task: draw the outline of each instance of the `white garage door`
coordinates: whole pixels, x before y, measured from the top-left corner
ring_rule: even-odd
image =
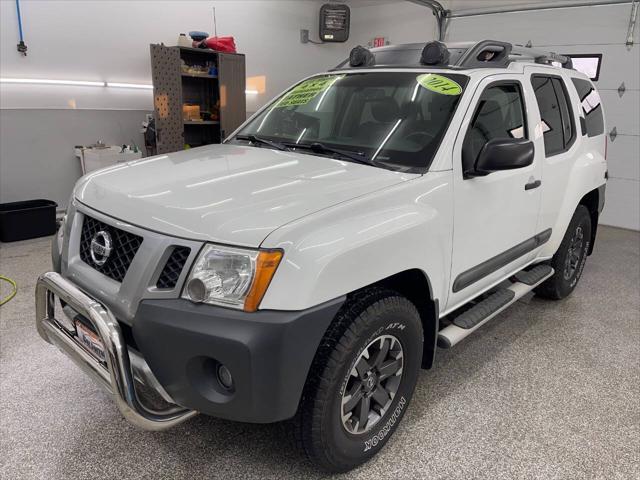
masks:
[[[450,20],[446,40],[457,41],[491,38],[525,45],[530,40],[534,47],[564,53],[603,54],[599,79],[596,83],[602,97],[606,119],[606,131],[610,132],[615,127],[618,134],[614,141],[609,141],[608,158],[610,179],[608,183],[606,207],[600,223],[633,229],[640,230],[640,47],[638,43],[638,21],[634,33],[635,43],[630,49],[625,45],[631,12],[631,3],[615,5],[542,10],[529,12],[507,13],[458,18]],[[623,82],[627,90],[620,96],[618,89]]]

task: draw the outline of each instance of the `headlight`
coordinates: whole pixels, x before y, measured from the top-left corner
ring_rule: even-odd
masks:
[[[206,303],[227,306],[252,312],[256,310],[269,284],[282,257],[282,252],[278,250],[254,250],[226,247],[214,245],[205,245],[194,264],[185,284],[182,297],[198,303]]]

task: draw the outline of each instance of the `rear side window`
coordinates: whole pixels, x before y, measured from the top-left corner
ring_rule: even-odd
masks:
[[[575,129],[572,113],[563,81],[558,77],[536,75],[531,78],[541,116],[546,156],[550,156],[561,153],[569,149],[575,138]]]
[[[497,138],[527,138],[526,128],[523,111],[523,103],[520,85],[516,83],[502,83],[491,85],[485,89],[481,96],[470,128],[464,140],[462,152],[463,172],[472,171],[481,150],[488,141]]]
[[[582,112],[585,118],[586,130],[589,137],[600,135],[604,133],[604,121],[600,97],[596,89],[589,81],[572,77],[572,81],[576,89],[581,102]]]

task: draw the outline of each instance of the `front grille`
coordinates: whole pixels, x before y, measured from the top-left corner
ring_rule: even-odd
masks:
[[[192,250],[188,247],[176,246],[167,261],[158,279],[156,286],[162,289],[171,289],[175,287],[189,255]]]
[[[141,237],[106,224],[91,217],[85,216],[82,228],[80,243],[80,259],[96,270],[116,281],[122,282],[143,240]],[[111,237],[112,245],[112,250],[106,261],[103,265],[99,265],[94,262],[91,256],[91,243],[95,235],[101,231],[106,233]]]

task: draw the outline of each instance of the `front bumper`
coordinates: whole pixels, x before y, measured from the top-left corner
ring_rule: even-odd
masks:
[[[169,397],[156,382],[144,361],[139,358],[133,359],[125,342],[119,325],[109,310],[80,291],[77,287],[57,273],[49,272],[39,276],[36,288],[36,328],[43,339],[57,347],[111,395],[118,408],[126,419],[137,426],[147,430],[164,430],[184,421],[196,414],[196,412],[169,403],[161,410],[154,410],[141,404],[136,391],[134,373],[139,380],[146,379],[145,386],[152,389],[166,401]],[[106,362],[101,362],[78,343],[64,323],[55,318],[55,296],[89,321],[105,346]]]
[[[132,325],[133,340],[140,356],[127,347],[119,323],[108,309],[83,293],[71,282],[53,271],[40,276],[36,290],[37,327],[42,338],[58,347],[110,393],[125,418],[144,429],[157,430],[168,428],[189,418],[199,412],[225,419],[257,423],[267,423],[287,419],[295,414],[311,363],[324,333],[344,301],[343,297],[304,311],[261,311],[249,313],[207,305],[198,305],[182,299],[155,299],[141,301]],[[74,337],[54,315],[54,294],[89,320],[105,346],[107,361],[105,366],[75,341]],[[151,410],[138,399],[134,382],[141,376],[145,384],[170,403],[161,411]],[[233,378],[233,388],[227,389],[221,385],[216,373],[219,365],[226,365]]]
[[[342,297],[303,311],[272,311],[266,310],[249,313],[210,305],[196,304],[184,299],[143,300],[140,304],[133,325],[133,336],[137,346],[155,375],[171,397],[179,404],[202,413],[231,420],[256,423],[269,423],[291,418],[295,414],[312,361],[323,336],[346,298]],[[224,389],[217,378],[216,371],[219,365],[226,365],[233,378],[233,389]]]

